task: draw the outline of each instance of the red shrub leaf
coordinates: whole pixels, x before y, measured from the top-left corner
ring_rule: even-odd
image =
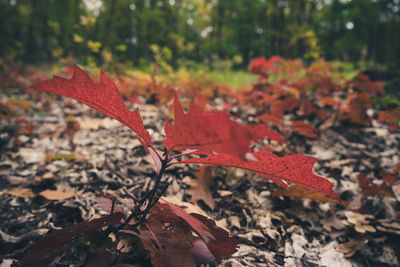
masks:
[[[215,258],[219,260],[223,257],[229,257],[236,252],[236,249],[238,242],[237,240],[229,236],[229,233],[223,229],[217,226],[214,221],[203,216],[195,213],[191,213],[190,215],[196,218],[207,226],[210,231],[215,238],[211,240],[206,244],[210,251],[215,257]]]
[[[318,139],[317,130],[313,125],[306,123],[302,121],[294,121],[293,123],[292,121],[291,128],[294,132],[295,131],[304,136]]]
[[[210,154],[205,158],[191,158],[177,163],[197,163],[217,165],[221,165],[246,169],[254,172],[287,188],[285,181],[297,184],[309,189],[320,192],[339,200],[339,196],[332,190],[333,184],[324,178],[316,175],[312,172],[312,168],[317,159],[312,157],[299,154],[291,155],[281,158],[273,154],[266,151],[262,151],[250,154],[255,160],[245,160],[225,154]]]
[[[261,126],[244,126],[231,120],[226,113],[221,111],[210,113],[200,111],[192,101],[190,104],[189,111],[185,114],[179,99],[175,96],[174,105],[175,118],[173,126],[166,120],[165,129],[166,138],[165,143],[168,150],[174,149],[175,150],[194,149],[203,153],[218,152],[235,156],[243,159],[248,150],[251,140],[259,139],[266,136],[279,141],[283,141],[282,137],[277,133],[270,131],[267,125]]]
[[[190,214],[180,207],[174,204],[164,200],[166,202],[158,205],[164,214],[161,213],[157,216],[163,215],[164,219],[168,219],[173,220],[172,215],[174,215],[180,218],[190,227],[192,231],[196,233],[200,238],[207,246],[210,251],[218,261],[223,257],[229,257],[236,251],[237,241],[235,238],[229,236],[229,233],[223,229],[217,226],[214,221],[203,216],[198,214],[192,213]],[[167,210],[170,210],[169,215]]]
[[[124,216],[122,213],[114,213],[107,216],[82,223],[76,224],[74,226],[58,230],[55,230],[38,241],[32,249],[21,261],[17,263],[17,266],[44,266],[49,263],[61,252],[72,245],[77,236],[102,227],[110,225],[119,225]]]
[[[210,232],[206,225],[205,225],[200,221],[186,212],[186,211],[178,206],[172,203],[165,200],[162,200],[166,202],[159,205],[160,209],[163,209],[168,208],[177,216],[184,220],[191,228],[203,241],[207,243],[211,240],[215,239],[213,235]]]
[[[87,74],[78,67],[74,65],[74,72],[71,79],[66,79],[54,75],[53,80],[43,81],[32,86],[33,88],[44,91],[62,95],[74,99],[87,105],[101,112],[106,115],[119,121],[137,133],[139,141],[146,147],[152,147],[152,144],[149,133],[144,128],[143,123],[138,110],[130,111],[126,106],[115,84],[102,72],[100,75],[100,82],[96,85]]]

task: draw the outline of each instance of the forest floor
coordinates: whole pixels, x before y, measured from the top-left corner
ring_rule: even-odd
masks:
[[[293,151],[310,155],[319,159],[313,171],[335,183],[335,190],[347,205],[281,196],[275,192],[281,188],[267,180],[249,172],[221,167],[213,168],[213,184],[210,188],[212,199],[205,192],[194,205],[227,229],[239,240],[237,251],[231,258],[218,262],[220,266],[400,266],[400,204],[400,184],[395,182],[390,187],[396,197],[383,196],[388,189],[381,184],[382,194],[367,196],[362,194],[357,177],[361,172],[372,178],[382,170],[389,171],[400,159],[400,130],[390,132],[375,120],[370,128],[342,125],[321,131],[319,139],[314,140],[298,135],[291,136],[289,142]],[[2,121],[0,136],[0,258],[2,267],[10,266],[25,255],[42,236],[54,229],[60,229],[97,217],[102,213],[96,201],[98,191],[112,191],[127,196],[131,195],[138,196],[155,175],[151,158],[127,127],[77,102],[62,97],[38,100],[21,90],[6,89],[19,98],[35,104],[19,114],[35,126],[31,134],[17,132],[14,128],[16,121]],[[191,186],[197,175],[197,169],[192,165],[176,165],[165,173],[174,179],[166,192],[166,197],[185,204],[193,199]],[[150,129],[153,143],[161,148],[163,133],[163,123],[168,116],[168,108],[146,104],[139,107],[146,129]],[[84,266],[93,252],[88,246],[77,243],[60,254],[50,266]],[[143,257],[133,257],[132,266],[150,266],[150,260]],[[223,103],[225,99],[214,99],[213,103]],[[240,111],[243,117],[247,116],[245,109]]]

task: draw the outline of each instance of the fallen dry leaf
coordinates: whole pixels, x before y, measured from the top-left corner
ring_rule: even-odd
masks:
[[[384,232],[400,235],[400,223],[392,220],[390,219],[386,219],[378,221],[382,224],[376,227],[379,231]]]
[[[333,228],[337,230],[342,230],[345,226],[341,220],[337,218],[335,214],[332,214],[332,216],[325,218],[321,219],[320,221],[324,229],[330,232],[332,232]]]
[[[362,173],[360,173],[357,177],[359,184],[361,190],[364,196],[382,195],[391,197],[395,197],[390,186],[385,183],[383,183],[379,185],[374,183],[368,178],[366,174]]]
[[[348,204],[348,202],[335,199],[328,197],[323,193],[317,191],[313,191],[311,190],[298,185],[294,185],[284,189],[279,189],[275,191],[272,195],[272,196],[277,197],[282,196],[299,198],[300,199],[304,199],[304,198],[313,200],[321,202],[328,202],[345,206],[349,205]]]
[[[18,197],[28,198],[32,198],[36,196],[35,195],[31,190],[32,189],[20,187],[16,187],[7,192],[9,194]]]
[[[33,179],[36,181],[42,181],[47,179],[51,179],[55,178],[54,174],[50,172],[48,172],[44,173],[44,174],[40,176],[37,176]]]
[[[24,184],[28,183],[28,179],[24,177],[19,176],[15,176],[11,175],[7,177],[8,182],[13,185]]]
[[[339,244],[339,252],[343,253],[346,258],[352,257],[355,253],[359,250],[367,243],[367,239],[363,239],[351,239],[347,242],[345,243]]]
[[[368,224],[371,223],[367,220],[375,218],[371,215],[367,214],[363,214],[351,211],[345,211],[344,213],[347,218],[347,221],[343,221],[344,225],[354,226],[354,228],[357,232],[361,233],[372,232],[376,232],[376,229]]]
[[[218,194],[222,197],[224,197],[232,195],[233,193],[232,191],[222,190],[217,190]]]
[[[45,190],[39,193],[39,195],[49,200],[64,200],[73,197],[75,194],[74,190],[70,190],[66,191],[59,189],[57,190]]]
[[[192,196],[191,201],[194,203],[198,203],[199,200],[203,200],[205,204],[213,210],[215,207],[215,202],[213,198],[211,193],[210,188],[213,184],[213,178],[214,166],[200,166],[198,174],[196,179],[192,179],[189,184],[190,188],[186,192]]]

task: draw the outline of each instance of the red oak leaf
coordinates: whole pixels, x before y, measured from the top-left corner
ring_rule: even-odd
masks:
[[[313,125],[306,123],[302,121],[294,121],[293,123],[292,121],[291,128],[292,130],[297,132],[302,135],[305,136],[312,138],[318,138],[317,134],[317,130]]]
[[[272,130],[265,124],[259,124],[257,125],[250,125],[246,126],[252,137],[250,138],[253,140],[260,140],[264,138],[264,137],[268,137],[269,139],[274,140],[280,143],[285,143],[285,141],[281,135],[281,134]]]
[[[254,172],[259,175],[264,177],[277,183],[284,187],[287,187],[285,181],[297,184],[312,190],[321,192],[336,199],[340,200],[339,196],[332,190],[333,184],[326,179],[313,173],[312,168],[317,159],[312,157],[299,154],[291,155],[281,158],[273,154],[266,151],[262,151],[249,154],[255,160],[245,160],[225,154],[208,154],[208,156],[204,158],[192,158],[173,164],[186,163],[198,163],[216,165],[221,165],[246,169]]]
[[[194,213],[190,213],[190,215],[196,218],[207,226],[210,231],[215,238],[206,243],[206,244],[210,251],[217,259],[221,259],[223,257],[228,257],[235,253],[238,242],[237,240],[229,236],[229,233],[215,224],[215,222],[211,219],[209,219],[199,214]]]
[[[78,67],[74,65],[74,72],[71,79],[66,79],[54,75],[53,80],[43,81],[32,86],[33,88],[44,91],[62,95],[74,99],[87,105],[101,112],[106,115],[119,121],[137,133],[139,141],[146,147],[152,147],[152,144],[149,133],[145,129],[141,117],[138,110],[130,111],[126,106],[115,84],[102,72],[100,74],[100,82],[97,84],[93,82],[87,74]]]
[[[228,232],[219,227],[215,225],[215,222],[201,215],[193,213],[190,214],[180,207],[163,199],[165,202],[158,205],[160,212],[156,216],[166,221],[170,220],[174,221],[174,216],[176,216],[183,220],[191,229],[192,231],[196,233],[207,246],[211,253],[219,260],[223,257],[228,257],[236,251],[237,242],[234,238],[230,237]]]
[[[218,152],[235,156],[240,158],[244,157],[249,148],[251,140],[259,139],[265,136],[278,141],[283,141],[282,137],[277,133],[270,131],[267,125],[261,126],[244,126],[231,120],[225,112],[220,111],[209,113],[200,111],[193,102],[190,103],[188,112],[185,114],[179,99],[175,96],[174,105],[175,120],[173,126],[166,120],[165,129],[166,138],[165,143],[168,150],[175,150],[194,149],[202,153]]]

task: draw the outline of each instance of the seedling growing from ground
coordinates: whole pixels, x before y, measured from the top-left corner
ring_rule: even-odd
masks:
[[[281,158],[267,151],[252,152],[249,148],[251,143],[267,137],[278,142],[285,142],[279,133],[272,131],[265,125],[243,125],[230,119],[226,113],[221,111],[210,113],[201,111],[192,101],[186,114],[177,96],[174,100],[174,121],[172,125],[167,119],[165,126],[164,153],[154,147],[149,132],[145,129],[138,110],[130,111],[125,104],[116,86],[101,72],[99,84],[94,83],[87,74],[75,66],[73,77],[69,80],[54,75],[54,79],[33,85],[35,89],[62,95],[83,103],[122,123],[134,131],[138,140],[151,155],[157,170],[150,187],[146,189],[141,198],[133,203],[128,203],[113,195],[103,194],[108,200],[104,206],[110,211],[111,215],[53,232],[39,241],[32,250],[19,264],[37,266],[50,262],[61,251],[70,246],[75,238],[87,232],[108,225],[107,233],[113,232],[118,242],[124,235],[133,235],[149,253],[153,264],[157,266],[192,266],[203,263],[211,263],[234,254],[238,242],[210,219],[198,214],[188,214],[180,207],[161,198],[170,183],[164,176],[165,170],[173,165],[191,163],[228,166],[249,170],[286,188],[288,181],[311,190],[322,192],[329,197],[339,200],[338,195],[332,190],[333,184],[326,179],[313,173],[312,168],[317,159],[300,154],[291,155]],[[117,249],[112,252],[108,247],[102,255],[112,254],[112,262],[117,262],[121,254]],[[128,207],[129,213],[123,213],[122,204]]]

